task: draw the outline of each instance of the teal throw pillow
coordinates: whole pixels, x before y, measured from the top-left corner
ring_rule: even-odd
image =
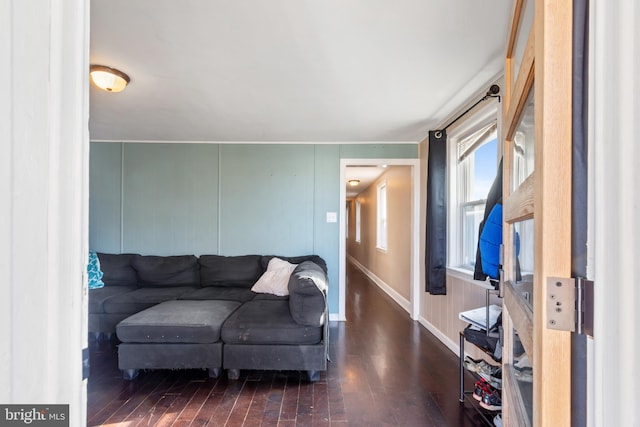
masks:
[[[104,282],[102,281],[103,273],[100,267],[100,263],[96,251],[89,251],[89,259],[87,267],[88,277],[88,285],[89,289],[95,289],[104,287]]]

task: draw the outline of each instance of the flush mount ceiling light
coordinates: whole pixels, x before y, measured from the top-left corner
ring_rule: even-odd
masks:
[[[348,184],[351,186],[355,186],[359,185],[360,181],[361,180],[354,179],[350,179],[352,180],[348,180]]]
[[[93,82],[96,86],[108,92],[122,92],[130,81],[129,76],[118,70],[107,66],[99,65],[90,65],[90,75]]]

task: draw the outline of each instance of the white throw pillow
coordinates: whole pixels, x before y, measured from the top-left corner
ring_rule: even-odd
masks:
[[[289,279],[294,270],[296,265],[275,257],[269,261],[267,269],[254,285],[251,289],[253,292],[260,293],[266,293],[281,296],[285,296],[289,295],[288,288]]]

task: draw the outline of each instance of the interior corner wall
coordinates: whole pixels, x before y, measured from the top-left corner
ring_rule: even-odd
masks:
[[[349,211],[349,230],[347,242],[347,255],[354,258],[368,273],[372,273],[393,292],[397,293],[409,306],[411,290],[411,217],[413,197],[412,192],[412,171],[410,166],[390,166],[378,179],[360,193],[351,203]],[[388,247],[386,251],[381,250],[376,247],[377,231],[377,186],[384,181],[387,186]],[[355,200],[361,200],[361,239],[359,243],[355,241]]]
[[[90,158],[90,249],[112,253],[131,252],[156,255],[207,254],[233,255],[254,253],[283,255],[318,254],[326,260],[329,271],[329,313],[338,313],[339,221],[327,223],[326,212],[339,212],[340,176],[340,158],[418,158],[417,144],[298,144],[132,143],[92,142]]]

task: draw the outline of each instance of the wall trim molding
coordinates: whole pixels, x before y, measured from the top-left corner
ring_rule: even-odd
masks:
[[[421,315],[417,321],[424,327],[453,352],[458,357],[460,349],[459,344],[454,342],[426,319]]]
[[[334,141],[217,141],[195,140],[147,140],[125,139],[111,140],[113,139],[91,139],[91,142],[108,143],[113,143],[168,144],[251,144],[274,145],[279,145],[283,144],[290,145],[349,145],[386,144],[402,145],[406,144],[417,145],[422,141]]]

